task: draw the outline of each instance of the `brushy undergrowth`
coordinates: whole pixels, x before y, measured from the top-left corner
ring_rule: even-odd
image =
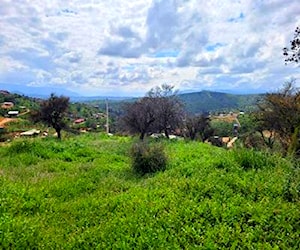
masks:
[[[140,142],[134,144],[131,149],[132,166],[134,171],[140,174],[144,175],[150,173],[154,173],[159,171],[163,171],[166,169],[167,165],[167,158],[162,144],[157,144],[153,143],[151,144],[147,142]]]
[[[68,138],[60,142],[50,139],[19,140],[0,148],[0,249],[237,249],[299,249],[300,245],[299,235],[300,219],[299,184],[300,180],[299,167],[291,161],[260,152],[239,150],[228,151],[197,142],[162,142],[168,159],[168,166],[166,170],[142,177],[132,169],[130,151],[134,140],[124,137],[109,137],[97,134],[89,134]]]

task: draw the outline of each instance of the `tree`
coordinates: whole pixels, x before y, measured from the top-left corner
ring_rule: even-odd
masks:
[[[134,133],[140,133],[140,138],[142,141],[147,133],[164,132],[167,138],[169,138],[169,132],[173,129],[177,128],[183,119],[183,106],[177,96],[177,92],[173,91],[174,86],[165,85],[160,86],[162,87],[157,87],[150,90],[145,97],[135,102],[130,104],[126,104],[124,108],[125,113],[121,120],[121,125],[126,129]]]
[[[293,139],[293,135],[298,131],[300,124],[300,91],[294,87],[294,81],[289,81],[280,92],[276,93],[271,93],[267,94],[263,102],[258,105],[259,109],[259,112],[257,116],[257,119],[261,127],[261,130],[266,129],[264,130],[274,131],[280,142],[285,152],[287,152],[290,145]]]
[[[177,95],[177,91],[174,91],[174,86],[163,84],[162,86],[151,89],[148,93],[147,96],[152,99],[155,104],[155,116],[154,129],[160,132],[164,132],[166,137],[169,138],[169,134],[171,130],[178,128],[181,124],[183,120],[183,104],[179,99]]]
[[[291,42],[290,40],[290,48],[284,48],[283,50],[283,54],[286,58],[285,60],[287,64],[287,62],[291,62],[300,63],[300,27],[297,27],[295,31],[294,38]]]
[[[213,135],[213,130],[210,125],[210,119],[207,115],[201,114],[203,115],[193,116],[187,116],[185,120],[185,124],[186,136],[190,138],[191,140],[195,140],[198,134],[203,142],[211,136]]]
[[[125,113],[123,117],[121,119],[121,126],[123,126],[123,129],[126,129],[133,133],[139,133],[140,135],[140,139],[143,140],[145,136],[149,131],[155,120],[155,107],[153,98],[145,97],[133,103],[129,103],[125,104],[124,109]]]
[[[67,97],[61,96],[59,97],[52,93],[49,99],[42,101],[40,105],[40,109],[37,111],[32,113],[31,116],[32,120],[36,122],[42,122],[54,128],[57,134],[58,139],[61,139],[61,130],[66,128],[65,116],[67,111],[69,107],[69,98]]]

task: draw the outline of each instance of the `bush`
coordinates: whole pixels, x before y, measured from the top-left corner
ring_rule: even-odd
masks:
[[[300,200],[300,170],[299,166],[294,168],[293,168],[291,172],[288,176],[284,187],[284,197],[287,201],[291,202],[295,202]]]
[[[6,134],[6,130],[4,128],[0,128],[0,142],[3,142],[7,140],[8,138]]]
[[[134,144],[131,150],[132,164],[133,169],[138,173],[142,174],[143,175],[149,173],[154,173],[158,171],[164,171],[166,168],[167,162],[167,158],[165,154],[163,146],[160,144],[153,144],[151,145],[144,142],[140,143]]]
[[[233,155],[236,162],[244,169],[260,169],[264,167],[275,167],[276,165],[273,158],[271,158],[268,154],[258,151],[256,151],[252,149],[239,149],[234,151],[233,150]]]

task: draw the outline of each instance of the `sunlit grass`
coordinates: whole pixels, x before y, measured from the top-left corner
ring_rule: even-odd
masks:
[[[234,248],[269,249],[297,249],[299,245],[299,198],[297,191],[299,180],[293,162],[260,152],[242,150],[230,151],[197,142],[180,141],[176,142],[163,141],[168,158],[167,170],[142,176],[135,173],[131,167],[130,148],[134,141],[128,137],[110,137],[98,134],[87,134],[68,138],[60,142],[54,139],[17,140],[9,146],[0,147],[0,248],[33,249],[82,249],[186,249],[201,248],[205,249]]]

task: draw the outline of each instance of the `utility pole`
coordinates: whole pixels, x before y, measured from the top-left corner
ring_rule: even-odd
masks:
[[[109,134],[109,112],[108,103],[108,99],[106,99],[106,133]]]

